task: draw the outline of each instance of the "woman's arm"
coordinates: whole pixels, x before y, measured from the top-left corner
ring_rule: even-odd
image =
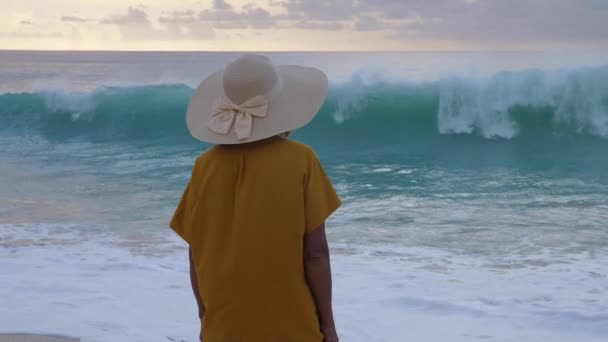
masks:
[[[322,225],[305,235],[304,242],[304,262],[306,279],[316,304],[321,329],[325,337],[324,342],[338,342],[338,337],[336,331],[333,314],[332,303],[332,282],[330,262],[330,254],[325,232],[325,224]]]
[[[205,310],[200,294],[198,286],[198,282],[192,253],[192,249],[190,247],[189,251],[190,271],[190,275],[191,285],[197,302],[199,314],[199,318],[202,320],[204,316]]]

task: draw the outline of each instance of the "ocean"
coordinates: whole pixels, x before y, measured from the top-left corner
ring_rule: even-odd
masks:
[[[292,136],[314,148],[345,204],[327,223],[333,256],[334,302],[339,333],[344,342],[375,341],[605,341],[608,337],[608,57],[608,50],[567,52],[543,51],[505,52],[267,53],[278,64],[306,64],[326,70],[330,80],[329,95],[316,120]],[[206,76],[236,57],[237,53],[174,52],[0,52],[0,332],[36,332],[81,336],[85,342],[196,341],[198,322],[189,283],[186,245],[166,226],[188,180],[195,157],[210,147],[189,137],[185,124],[185,112],[194,88]]]

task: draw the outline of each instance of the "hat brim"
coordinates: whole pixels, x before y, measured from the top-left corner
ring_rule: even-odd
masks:
[[[285,65],[275,67],[281,78],[281,87],[271,98],[266,118],[254,118],[251,136],[246,139],[239,140],[233,130],[225,135],[216,133],[210,130],[207,125],[213,113],[213,105],[216,99],[224,96],[223,79],[223,72],[219,71],[212,74],[200,84],[190,102],[187,114],[187,126],[192,136],[199,140],[213,144],[239,144],[252,142],[264,139],[305,126],[315,117],[322,105],[327,94],[328,84],[327,76],[320,70],[306,67]]]

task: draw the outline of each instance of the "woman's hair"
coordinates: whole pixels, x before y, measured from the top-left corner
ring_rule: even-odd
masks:
[[[281,137],[284,138],[288,138],[292,133],[292,131],[286,131],[288,132],[284,132],[277,135]]]

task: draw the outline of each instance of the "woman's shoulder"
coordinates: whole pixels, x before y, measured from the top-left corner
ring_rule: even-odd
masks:
[[[315,153],[313,149],[308,145],[304,143],[297,141],[284,138],[280,138],[283,140],[283,144],[285,144],[289,148],[302,154],[307,156],[314,155]]]
[[[289,139],[284,139],[283,145],[289,152],[284,154],[291,156],[294,160],[295,159],[302,161],[309,165],[316,163],[318,160],[317,154],[312,147],[304,143],[297,141]]]
[[[216,163],[225,160],[232,160],[231,156],[236,156],[249,155],[250,157],[266,155],[270,155],[277,157],[282,156],[283,158],[287,157],[293,161],[296,159],[309,161],[317,158],[313,148],[306,144],[298,141],[280,137],[276,137],[263,141],[240,145],[229,145],[227,146],[217,145],[210,148],[201,154],[196,160],[195,165],[202,166],[210,162]],[[283,153],[278,152],[283,151]]]
[[[259,141],[240,145],[224,146],[225,147],[217,146],[209,150],[209,154],[221,153],[225,151],[237,151],[243,153],[254,153],[259,152],[263,154],[269,153],[273,154],[280,150],[288,151],[291,156],[298,157],[309,156],[315,154],[311,147],[301,142],[278,136],[274,136],[274,137]]]
[[[210,160],[213,160],[217,158],[213,157],[218,154],[217,146],[213,146],[208,149],[204,151],[195,159],[195,163],[194,164],[195,168],[204,164]]]

